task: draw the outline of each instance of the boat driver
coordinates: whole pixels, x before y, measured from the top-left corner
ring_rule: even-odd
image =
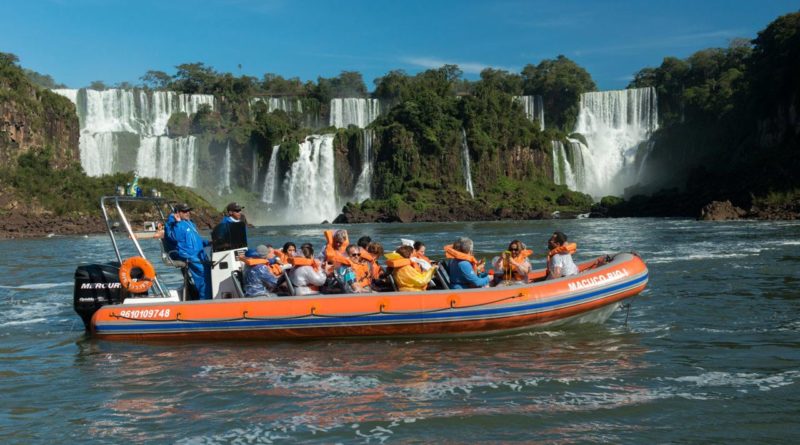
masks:
[[[175,246],[175,255],[182,261],[186,262],[198,294],[200,300],[211,299],[211,265],[204,248],[211,243],[201,237],[195,225],[191,220],[191,213],[192,209],[186,202],[175,205],[165,227],[165,236],[167,244]]]

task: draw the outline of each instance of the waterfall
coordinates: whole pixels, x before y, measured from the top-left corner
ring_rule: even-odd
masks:
[[[545,129],[543,101],[542,96],[532,96],[514,96],[514,99],[521,103],[528,119],[534,122],[538,122],[540,130],[544,130]]]
[[[462,160],[466,185],[466,189],[472,198],[474,198],[474,193],[471,175],[470,159],[466,133],[464,128],[462,128]]]
[[[258,161],[259,161],[258,155],[256,150],[252,149],[251,155],[252,159],[251,164],[251,179],[250,192],[256,192],[257,188],[259,169]]]
[[[354,201],[359,203],[371,198],[372,168],[372,154],[373,130],[365,130],[362,131],[363,137],[363,146],[362,169],[354,189]]]
[[[182,112],[188,115],[195,114],[204,105],[214,108],[215,104],[213,95],[189,95],[165,91],[128,90],[114,89],[99,91],[88,89],[55,89],[54,92],[68,98],[75,104],[80,124],[80,138],[79,142],[81,165],[89,176],[98,176],[123,171],[137,170],[143,176],[154,177],[181,185],[196,186],[197,155],[196,138],[191,136],[169,139],[167,125],[171,114]]]
[[[228,142],[226,148],[221,170],[219,174],[219,184],[218,182],[217,192],[220,196],[229,194],[232,192],[230,184],[231,156],[231,151],[230,142]]]
[[[289,222],[296,224],[315,224],[325,220],[331,221],[340,213],[335,189],[334,170],[334,157],[333,142],[334,134],[308,136],[299,146],[299,156],[297,161],[292,164],[283,181],[283,191],[285,195],[287,204],[282,216]]]
[[[585,93],[581,96],[578,120],[574,131],[583,135],[588,145],[585,150],[580,150],[582,165],[578,175],[584,179],[576,186],[579,190],[597,197],[609,195],[622,195],[626,187],[634,184],[638,176],[637,171],[642,165],[635,162],[639,150],[658,127],[657,104],[657,97],[654,87],[602,92]],[[573,170],[578,172],[578,168],[573,164]]]
[[[258,97],[251,99],[250,104],[252,106],[258,102],[266,103],[268,112],[272,112],[277,110],[281,110],[288,113],[295,112],[303,114],[302,102],[298,98],[280,97]]]
[[[551,141],[553,161],[553,177],[556,184],[566,185],[569,189],[578,190],[584,188],[584,179],[583,175],[584,165],[584,160],[586,148],[582,143],[576,140],[568,139],[567,146],[560,141]]]
[[[346,128],[350,125],[354,125],[360,128],[365,128],[380,115],[380,104],[378,99],[350,98],[336,98],[331,100],[330,105],[330,118],[329,125],[338,128]]]
[[[192,136],[174,139],[163,136],[141,138],[141,144],[137,153],[136,164],[136,171],[143,177],[159,178],[177,185],[192,187],[196,187],[196,171],[195,167],[197,155],[196,138]]]
[[[266,176],[262,193],[261,201],[269,205],[273,204],[275,200],[275,194],[277,171],[277,157],[280,145],[274,145],[270,158]]]

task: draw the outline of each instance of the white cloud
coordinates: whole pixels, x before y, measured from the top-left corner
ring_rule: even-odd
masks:
[[[430,69],[438,68],[444,65],[457,65],[464,73],[473,74],[478,74],[486,68],[498,69],[515,72],[519,69],[500,66],[495,66],[477,62],[466,62],[440,59],[431,57],[406,57],[401,59],[401,61],[408,64]]]

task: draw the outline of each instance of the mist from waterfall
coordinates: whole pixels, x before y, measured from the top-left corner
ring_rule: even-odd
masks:
[[[466,185],[466,189],[472,198],[474,198],[474,192],[471,175],[470,159],[466,133],[464,128],[462,128],[462,163],[464,172],[464,176]]]
[[[640,148],[647,147],[649,138],[658,127],[657,100],[655,88],[649,87],[625,90],[585,93],[581,96],[579,112],[575,133],[580,133],[586,139],[587,145],[574,152],[580,154],[582,165],[578,166],[572,161],[571,168],[582,180],[577,182],[577,190],[587,193],[597,198],[608,195],[623,195],[625,188],[636,183],[641,162],[636,162]]]
[[[362,169],[354,189],[354,201],[359,203],[371,198],[371,188],[373,167],[372,164],[372,149],[374,134],[373,130],[365,130],[362,131],[363,141]]]
[[[317,224],[324,220],[332,221],[339,213],[340,208],[336,190],[334,174],[334,158],[333,141],[334,135],[330,134],[309,136],[299,144],[299,157],[291,166],[290,170],[286,173],[282,183],[282,188],[286,205],[280,214],[285,223],[300,224]]]

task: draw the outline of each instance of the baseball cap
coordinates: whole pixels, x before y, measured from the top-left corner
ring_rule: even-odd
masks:
[[[179,203],[174,206],[174,211],[179,212],[184,212],[191,211],[192,209],[188,204],[184,203]]]
[[[244,209],[244,207],[240,205],[236,202],[231,202],[226,206],[226,210],[229,212],[233,211],[238,212]]]

